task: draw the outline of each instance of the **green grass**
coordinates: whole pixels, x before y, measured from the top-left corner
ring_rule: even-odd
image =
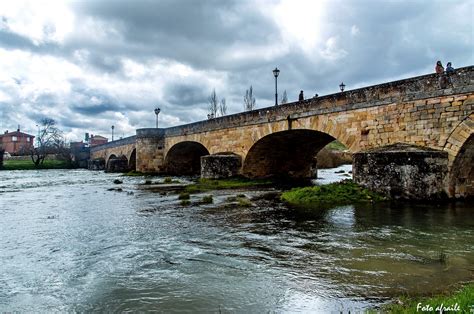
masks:
[[[347,150],[347,147],[343,145],[343,144],[336,140],[326,145],[325,149],[326,148],[330,150],[337,150],[342,151]]]
[[[469,283],[461,289],[457,291],[428,297],[411,297],[407,296],[401,297],[397,304],[389,304],[382,307],[382,312],[393,313],[441,313],[436,308],[442,305],[446,307],[452,307],[456,305],[459,307],[459,311],[447,311],[444,313],[472,313],[474,309],[474,283]],[[423,305],[427,311],[422,311]],[[418,305],[418,311],[416,310]]]
[[[344,181],[327,185],[296,188],[290,190],[282,193],[281,198],[286,203],[297,206],[308,207],[315,207],[341,205],[364,202],[379,201],[386,200],[383,196],[363,188],[350,180],[344,180]]]
[[[190,193],[196,193],[214,190],[229,189],[241,188],[270,186],[273,182],[271,180],[261,179],[255,180],[244,178],[240,178],[218,179],[201,179],[196,183],[190,185],[186,187],[186,191]]]
[[[4,160],[3,169],[6,170],[26,170],[49,169],[68,169],[73,168],[69,162],[61,160],[44,160],[43,164],[35,167],[34,163],[30,160]]]

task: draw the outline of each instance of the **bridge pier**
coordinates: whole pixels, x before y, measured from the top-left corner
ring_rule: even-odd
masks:
[[[241,172],[242,165],[242,161],[240,156],[232,154],[227,155],[209,155],[200,157],[201,163],[201,178],[218,179],[231,177],[236,176]]]
[[[447,152],[404,144],[395,144],[391,145],[353,154],[353,176],[355,182],[369,189],[386,195],[396,199],[435,199],[447,196],[446,191],[446,186],[448,175],[448,154]]]
[[[164,149],[165,145],[164,134],[164,129],[150,128],[143,129],[137,129],[136,134],[136,170],[145,173],[157,173],[164,172]]]

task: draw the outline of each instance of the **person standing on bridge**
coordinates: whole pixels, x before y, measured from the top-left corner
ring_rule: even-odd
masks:
[[[440,75],[443,74],[444,74],[444,67],[442,65],[441,61],[437,61],[435,69],[435,72]]]
[[[447,64],[446,70],[446,74],[450,74],[454,72],[454,67],[453,69],[452,64],[453,63],[449,62]]]
[[[440,88],[446,88],[447,84],[447,80],[445,75],[444,74],[444,68],[441,63],[441,61],[437,61],[435,69],[436,73],[439,77],[438,81],[439,83]]]
[[[303,91],[302,89],[299,94],[299,101],[303,101],[304,100],[304,96]]]

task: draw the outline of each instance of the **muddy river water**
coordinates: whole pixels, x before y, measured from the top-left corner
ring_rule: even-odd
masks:
[[[0,171],[0,311],[44,312],[55,311],[99,311],[156,310],[164,312],[316,312],[359,310],[380,305],[404,293],[426,293],[444,289],[447,285],[474,279],[474,204],[464,203],[438,204],[396,204],[344,206],[328,210],[321,216],[304,215],[275,201],[253,201],[272,190],[222,191],[212,192],[215,204],[181,206],[176,194],[153,191],[142,187],[144,179],[139,177],[123,177],[122,191],[110,190],[117,175],[83,170],[45,170],[41,171]],[[244,193],[254,203],[251,207],[222,206],[228,197]],[[325,183],[348,175],[348,167],[345,174],[336,174],[334,169],[320,172]],[[192,195],[191,201],[202,199],[202,195]]]

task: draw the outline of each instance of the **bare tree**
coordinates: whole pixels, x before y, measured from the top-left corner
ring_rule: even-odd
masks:
[[[219,102],[217,97],[215,89],[214,88],[208,99],[209,105],[209,113],[211,116],[212,117],[217,117],[218,110],[219,106]]]
[[[253,89],[251,85],[250,87],[247,91],[246,89],[246,93],[244,97],[244,110],[246,111],[250,111],[255,109],[256,107],[256,101],[254,96],[253,95]]]
[[[56,120],[49,118],[43,118],[40,123],[40,131],[37,139],[38,143],[38,147],[31,149],[30,154],[32,160],[36,168],[43,163],[45,158],[48,153],[53,153],[64,147],[64,141],[62,136],[62,132],[56,127]]]
[[[221,116],[225,116],[227,113],[227,109],[226,100],[227,99],[223,98],[221,100],[219,109]]]
[[[286,104],[288,101],[288,99],[286,90],[285,89],[282,95],[280,100],[280,104]]]

